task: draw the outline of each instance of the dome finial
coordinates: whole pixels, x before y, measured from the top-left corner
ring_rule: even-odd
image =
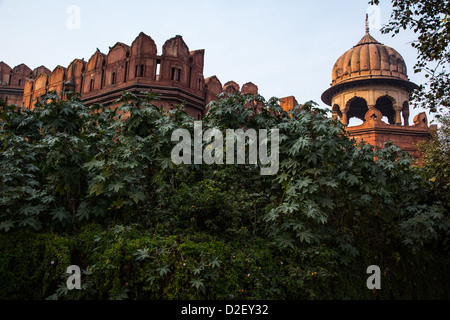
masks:
[[[368,15],[366,12],[365,27],[366,34],[370,34],[369,33],[370,28],[369,27]]]

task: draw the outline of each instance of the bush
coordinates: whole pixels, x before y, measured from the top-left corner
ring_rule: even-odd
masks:
[[[274,176],[260,174],[260,165],[174,165],[170,155],[175,143],[171,141],[171,133],[178,128],[194,131],[194,121],[180,106],[168,112],[155,105],[155,95],[146,92],[142,98],[128,93],[120,99],[121,107],[112,111],[97,105],[86,108],[74,94],[63,100],[53,92],[42,98],[33,111],[23,110],[0,104],[0,192],[1,268],[3,298],[120,299],[249,299],[432,298],[448,297],[448,283],[444,269],[448,264],[446,243],[449,223],[444,196],[430,186],[433,166],[413,167],[411,157],[389,142],[381,151],[366,144],[358,144],[347,136],[341,124],[328,118],[326,112],[309,102],[286,113],[274,98],[266,102],[262,96],[233,94],[220,96],[209,105],[203,124],[204,130],[214,128],[279,129],[279,172]],[[383,287],[374,293],[366,288],[366,267],[378,264],[383,272]],[[65,269],[73,263],[83,268],[82,290],[67,290]]]
[[[18,230],[7,234],[0,234],[0,250],[2,257],[0,264],[0,281],[1,285],[0,296],[0,300],[9,299],[42,299],[54,292],[56,284],[59,283],[61,275],[65,272],[71,261],[74,243],[65,237],[52,233],[37,233],[30,231],[22,231]]]

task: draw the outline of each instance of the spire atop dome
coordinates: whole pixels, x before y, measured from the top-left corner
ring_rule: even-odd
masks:
[[[369,34],[370,29],[369,26],[368,15],[366,12],[365,27],[365,33],[368,34]]]
[[[377,40],[370,35],[370,31],[368,14],[366,12],[365,25],[365,34],[362,39],[358,42],[356,46],[367,44],[380,44]]]

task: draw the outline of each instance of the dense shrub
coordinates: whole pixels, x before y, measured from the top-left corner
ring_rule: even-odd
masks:
[[[279,129],[279,169],[276,175],[261,175],[259,165],[175,165],[171,159],[171,133],[180,127],[194,133],[194,120],[185,113],[182,105],[165,112],[153,94],[145,93],[140,97],[127,93],[118,102],[122,106],[111,110],[98,105],[87,107],[72,93],[62,100],[55,92],[40,98],[32,112],[0,104],[0,251],[4,257],[0,263],[1,289],[2,298],[119,299],[357,299],[448,298],[448,280],[444,271],[449,265],[447,244],[449,220],[442,194],[436,192],[429,177],[431,168],[414,167],[409,155],[389,143],[381,150],[350,140],[341,124],[328,118],[326,112],[309,102],[286,113],[276,99],[265,100],[259,95],[222,95],[208,106],[208,112],[202,122],[203,129]],[[82,290],[67,290],[65,268],[73,263],[83,269]],[[366,267],[375,264],[382,269],[382,289],[372,291],[366,288]]]

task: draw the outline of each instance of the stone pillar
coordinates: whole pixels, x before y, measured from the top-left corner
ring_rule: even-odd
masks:
[[[407,113],[406,110],[403,110],[403,114],[404,126],[409,126],[409,110]]]
[[[348,109],[344,109],[340,111],[342,112],[341,122],[346,126],[348,126],[349,121],[348,116]]]
[[[409,107],[408,105],[404,103],[404,108],[403,106],[402,113],[404,122],[404,126],[409,126]]]
[[[396,125],[400,125],[402,124],[401,119],[401,108],[396,107],[394,108],[395,112],[395,123]]]

